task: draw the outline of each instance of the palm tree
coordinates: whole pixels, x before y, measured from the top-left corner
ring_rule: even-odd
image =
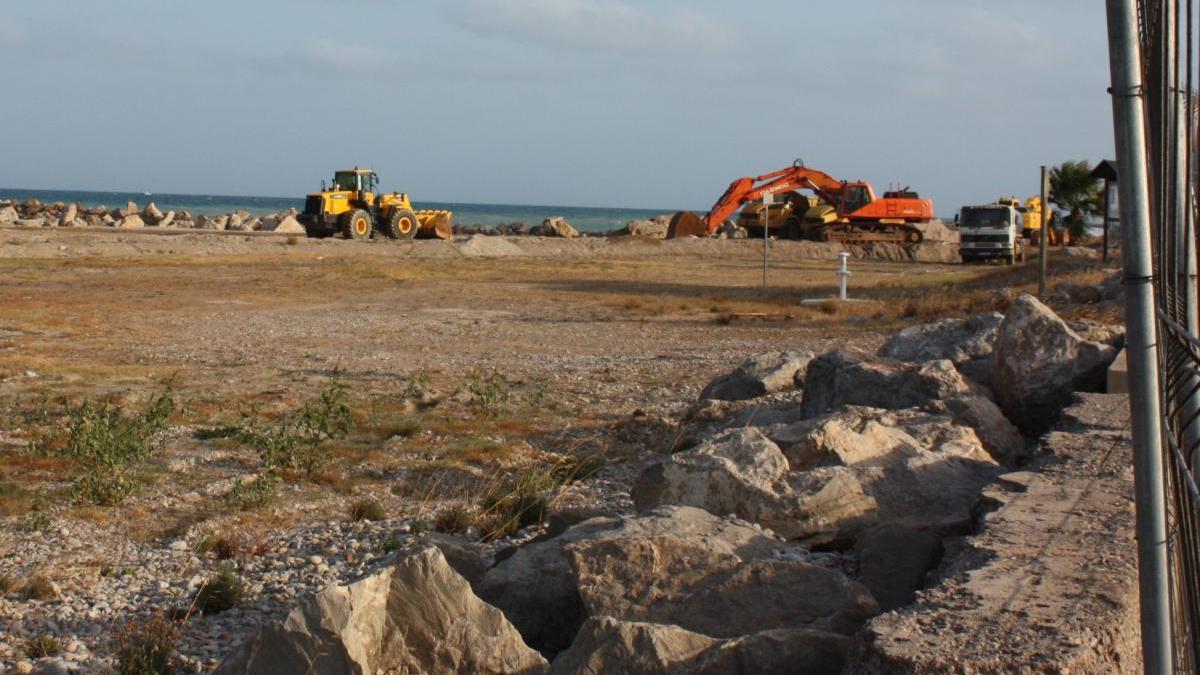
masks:
[[[1052,168],[1050,178],[1050,201],[1057,206],[1069,212],[1065,222],[1073,240],[1086,234],[1086,216],[1099,215],[1103,209],[1102,186],[1098,181],[1091,177],[1092,165],[1086,160],[1066,161]]]

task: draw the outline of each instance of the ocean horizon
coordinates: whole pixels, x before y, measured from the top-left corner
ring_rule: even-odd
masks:
[[[119,208],[132,201],[143,207],[152,202],[162,211],[187,211],[193,215],[218,215],[241,210],[256,216],[291,209],[303,210],[304,198],[190,194],[0,188],[0,200],[22,201],[34,198],[44,203],[64,202],[93,207]],[[531,227],[552,216],[561,216],[580,231],[601,232],[624,227],[628,221],[650,219],[659,215],[670,215],[673,211],[650,209],[504,204],[460,203],[425,201],[413,201],[414,208],[448,210],[454,212],[455,223],[464,226],[494,226],[519,222]]]

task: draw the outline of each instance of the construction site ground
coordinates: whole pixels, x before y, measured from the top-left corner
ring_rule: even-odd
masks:
[[[368,242],[204,233],[163,234],[61,229],[0,229],[0,448],[7,470],[0,489],[0,548],[21,546],[30,555],[0,563],[12,575],[45,574],[68,593],[93,587],[123,561],[107,559],[87,542],[123,541],[161,551],[162,565],[183,582],[196,571],[171,548],[199,531],[228,532],[283,556],[304,528],[344,522],[353,502],[376,497],[394,518],[421,502],[421,516],[433,516],[446,503],[475,499],[498,472],[583,450],[603,453],[612,468],[612,487],[572,496],[575,505],[604,508],[606,500],[625,500],[636,457],[668,449],[673,424],[710,379],[757,353],[789,349],[878,348],[889,333],[906,325],[1003,308],[1017,293],[1036,289],[1036,266],[954,265],[851,260],[851,304],[801,302],[831,298],[837,290],[837,256],[818,257],[800,242],[773,242],[767,290],[762,289],[762,242],[703,240],[484,238],[451,241]],[[120,507],[82,506],[68,498],[72,464],[52,453],[28,452],[32,427],[79,401],[108,399],[134,410],[169,382],[182,406],[173,417],[177,432],[141,488]],[[267,418],[296,410],[337,373],[347,382],[360,428],[338,447],[334,461],[313,479],[293,481],[272,508],[244,511],[226,505],[219,495],[257,470],[252,452],[190,433],[236,424],[250,411]],[[1113,272],[1095,260],[1057,255],[1051,260],[1052,284],[1096,284]],[[1064,317],[1119,321],[1112,307],[1057,306]],[[1063,556],[1068,548],[1092,545],[1066,536],[1049,548],[1027,541],[1030,556]],[[446,403],[416,410],[402,393],[417,385]],[[29,533],[33,512],[50,514],[52,527]],[[311,544],[329,561],[337,542]],[[486,414],[462,402],[487,398]]]

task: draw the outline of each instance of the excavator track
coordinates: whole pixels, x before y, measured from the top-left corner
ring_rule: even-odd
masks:
[[[910,224],[884,223],[831,223],[819,227],[815,233],[818,240],[840,243],[846,245],[863,245],[879,243],[891,243],[903,246],[910,246],[922,242],[925,236],[920,229]]]

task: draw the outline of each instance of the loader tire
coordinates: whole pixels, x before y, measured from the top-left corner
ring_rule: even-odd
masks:
[[[383,225],[382,230],[385,236],[392,239],[411,239],[416,237],[420,229],[420,223],[417,217],[412,211],[405,209],[396,209]]]
[[[372,233],[373,227],[370,215],[365,210],[357,209],[348,212],[340,217],[339,224],[343,237],[347,239],[366,239],[370,237]]]

